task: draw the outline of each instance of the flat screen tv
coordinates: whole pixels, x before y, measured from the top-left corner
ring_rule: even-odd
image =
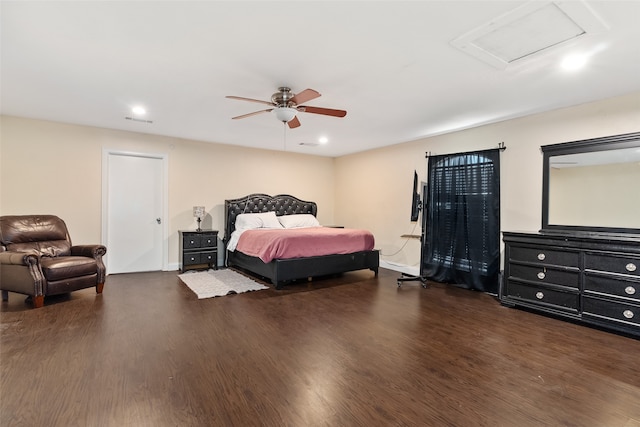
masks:
[[[416,171],[414,169],[414,176],[412,194],[411,218],[412,222],[418,221],[419,213],[421,206],[420,196],[418,188],[418,176]]]

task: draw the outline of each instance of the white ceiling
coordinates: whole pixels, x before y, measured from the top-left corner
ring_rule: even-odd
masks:
[[[1,1],[1,114],[155,134],[204,141],[328,156],[339,156],[493,122],[638,91],[640,87],[640,1],[590,1],[586,3],[609,29],[596,33],[590,33],[500,69],[454,47],[452,42],[520,7],[532,7],[529,1],[290,1],[113,1]],[[307,105],[348,110],[344,119],[299,112],[301,127],[288,130],[270,113],[233,121],[232,117],[264,109],[264,105],[224,98],[227,94],[268,101],[279,86],[290,86],[295,93],[310,87],[323,95]],[[562,56],[574,52],[591,54],[586,68],[569,74],[558,66]],[[146,106],[148,123],[126,120],[135,104]],[[319,136],[327,136],[329,143],[315,146],[301,144],[316,144]]]

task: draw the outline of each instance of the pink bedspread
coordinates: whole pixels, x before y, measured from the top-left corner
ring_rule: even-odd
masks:
[[[236,250],[250,256],[258,257],[266,264],[274,259],[283,259],[338,254],[345,254],[363,251],[372,250],[374,246],[374,236],[368,230],[322,227],[312,227],[308,228],[284,229],[257,229],[244,231],[238,241]]]

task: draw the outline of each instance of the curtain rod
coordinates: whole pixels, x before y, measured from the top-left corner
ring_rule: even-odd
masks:
[[[506,150],[507,147],[506,146],[504,142],[501,142],[498,144],[498,148],[501,152]],[[429,158],[432,155],[430,151],[426,151],[428,152],[425,152],[425,158]],[[453,153],[451,154],[448,155],[461,154],[465,154],[463,153]],[[483,151],[481,150],[475,150],[478,151]]]

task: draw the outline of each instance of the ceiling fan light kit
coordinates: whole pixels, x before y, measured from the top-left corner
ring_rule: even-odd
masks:
[[[292,129],[300,126],[300,122],[296,116],[298,112],[310,113],[335,117],[345,117],[347,113],[345,110],[340,110],[325,108],[300,105],[301,104],[320,97],[320,93],[312,89],[306,89],[297,94],[293,94],[290,88],[286,87],[279,87],[277,92],[271,96],[271,101],[266,101],[243,97],[235,96],[228,96],[226,98],[253,102],[270,105],[272,108],[241,115],[231,119],[240,119],[267,112],[273,112],[278,120],[289,125],[288,126]]]
[[[285,123],[291,121],[296,115],[297,111],[295,108],[287,107],[279,107],[274,109],[273,110],[273,111],[275,115],[278,120]]]

